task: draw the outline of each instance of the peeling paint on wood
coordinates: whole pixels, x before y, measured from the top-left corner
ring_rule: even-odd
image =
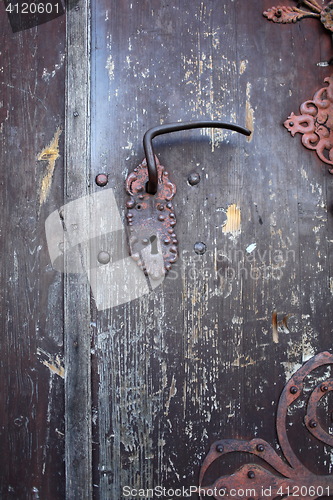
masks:
[[[115,66],[114,61],[112,55],[109,55],[107,61],[105,68],[107,69],[110,81],[114,79],[114,74]]]
[[[254,123],[254,109],[252,108],[250,98],[251,100],[251,89],[252,85],[248,81],[246,88],[246,111],[245,126],[252,132],[250,136],[245,139],[249,142],[253,141]]]
[[[223,233],[228,234],[229,234],[233,237],[235,237],[239,235],[241,231],[241,211],[239,207],[235,204],[233,204],[228,207],[226,212],[227,218],[227,219],[225,223],[222,228]]]
[[[40,362],[48,368],[52,374],[55,374],[64,379],[65,377],[65,369],[63,364],[63,360],[61,359],[59,355],[54,356],[41,349],[37,349],[37,354],[41,357]]]
[[[59,157],[59,139],[62,132],[62,128],[58,127],[52,140],[40,153],[37,158],[38,161],[47,161],[46,172],[41,180],[39,202],[41,206],[46,200],[48,196],[51,186],[55,168],[56,161]]]

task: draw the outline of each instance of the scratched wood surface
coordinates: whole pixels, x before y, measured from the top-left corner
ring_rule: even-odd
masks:
[[[49,258],[44,226],[46,217],[63,203],[63,162],[65,27],[65,18],[61,17],[47,24],[13,34],[2,1],[0,6],[1,44],[0,50],[1,84],[0,108],[1,202],[1,270],[0,399],[0,497],[4,499],[64,499],[65,489],[64,460],[64,377],[63,354],[63,275],[52,268]]]
[[[83,265],[81,272],[73,273],[72,260],[70,249],[71,245],[79,249],[75,260],[83,263],[87,261],[89,250],[81,240],[85,231],[89,232],[89,219],[86,204],[82,204],[78,218],[74,209],[70,209],[71,219],[67,218],[65,208],[63,213],[65,233],[64,244],[64,267],[65,271],[64,288],[64,330],[65,348],[64,357],[66,369],[65,388],[65,450],[66,498],[90,499],[92,494],[91,455],[91,398],[90,327],[90,287],[87,278],[87,266]],[[64,177],[64,208],[89,193],[89,176],[90,164],[89,159],[90,155],[89,128],[90,123],[89,110],[90,50],[89,1],[82,0],[78,8],[67,9],[66,16],[66,120],[65,170]],[[78,240],[78,245],[73,244],[72,236]]]
[[[144,488],[197,485],[199,468],[212,442],[219,438],[263,438],[276,445],[275,416],[277,402],[284,384],[304,360],[325,349],[331,349],[331,302],[332,178],[316,156],[302,147],[298,136],[293,139],[282,125],[292,110],[297,114],[300,103],[312,97],[330,71],[316,64],[331,57],[330,37],[315,19],[286,26],[272,25],[261,14],[273,4],[271,0],[230,1],[186,0],[182,2],[146,1],[119,2],[111,8],[106,0],[92,3],[92,142],[91,183],[94,193],[104,189],[92,183],[98,172],[107,173],[122,215],[126,201],[124,178],[143,159],[142,136],[149,127],[175,121],[218,119],[248,126],[254,132],[249,140],[230,132],[190,131],[154,139],[155,151],[178,187],[175,202],[180,259],[159,288],[127,304],[93,313],[94,488],[96,499],[125,498],[123,487]],[[299,431],[290,438],[304,462],[322,472],[332,471],[331,451]],[[186,180],[191,172],[200,172],[201,182],[192,188]],[[198,257],[192,247],[196,241],[206,243],[207,253]],[[231,466],[243,463],[236,456]],[[294,423],[301,427],[298,413]]]
[[[65,16],[39,27],[13,34],[1,3],[1,104],[1,258],[0,467],[0,498],[33,499],[92,498],[104,500],[125,498],[123,488],[184,487],[198,484],[199,469],[211,443],[220,438],[263,438],[276,445],[275,417],[278,398],[286,381],[307,358],[331,347],[332,268],[331,263],[333,179],[315,155],[305,149],[282,127],[283,121],[320,87],[331,71],[316,64],[331,57],[331,39],[315,19],[288,26],[273,25],[261,16],[274,0],[223,1],[207,0],[113,2],[92,1],[91,118],[91,159],[89,172],[88,48],[88,2],[72,12],[67,24],[67,93],[65,98]],[[208,130],[185,132],[154,139],[155,150],[178,189],[175,201],[180,258],[160,287],[128,303],[98,311],[85,274],[65,276],[50,264],[44,226],[47,216],[63,204],[90,193],[98,195],[112,187],[123,221],[126,198],[124,183],[127,174],[143,160],[142,135],[149,128],[163,122],[218,119],[247,126],[254,132],[249,140],[234,133]],[[330,473],[333,461],[331,450],[318,443],[301,425],[302,405],[288,416],[298,431],[289,433],[293,445],[305,464],[316,473]],[[127,257],[128,251],[120,231],[108,239],[96,238],[102,249]],[[237,456],[211,470],[208,482],[245,461]],[[103,188],[94,183],[100,172],[109,174],[109,184]],[[200,172],[201,182],[195,187],[186,182],[191,172]],[[196,242],[205,242],[208,251],[199,257],[192,248]],[[110,292],[102,282],[96,292],[107,300]],[[89,356],[89,333],[92,337],[91,366]],[[64,332],[66,373],[63,360]],[[64,148],[64,126],[68,132]],[[63,169],[64,150],[67,162]]]

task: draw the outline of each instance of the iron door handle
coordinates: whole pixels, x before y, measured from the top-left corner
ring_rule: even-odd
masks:
[[[127,220],[129,228],[129,236],[130,254],[144,272],[154,281],[155,285],[163,279],[166,273],[177,259],[178,255],[178,242],[175,231],[176,218],[172,202],[177,187],[169,180],[169,176],[154,154],[152,142],[155,136],[178,131],[207,127],[228,129],[249,136],[251,131],[243,127],[233,124],[216,121],[194,121],[168,124],[151,128],[144,134],[143,143],[146,159],[128,175],[126,182],[126,190],[130,197],[127,203]]]
[[[153,149],[152,140],[158,135],[191,129],[204,128],[219,128],[226,129],[238,132],[247,136],[251,135],[251,131],[243,127],[234,124],[215,121],[196,121],[194,122],[183,122],[167,124],[151,128],[144,134],[143,143],[148,170],[148,182],[146,186],[146,191],[150,194],[156,194],[158,185],[158,177],[156,161]]]

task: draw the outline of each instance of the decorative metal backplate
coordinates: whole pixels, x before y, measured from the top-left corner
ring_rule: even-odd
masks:
[[[302,0],[296,3],[303,5],[307,10],[304,10],[294,6],[279,6],[273,7],[264,12],[263,14],[267,19],[276,23],[294,23],[302,19],[311,17],[320,20],[326,29],[333,32],[333,2],[331,1],[323,8],[318,4],[316,0]]]
[[[200,479],[201,497],[211,492],[214,499],[247,498],[250,490],[252,500],[281,498],[288,499],[294,498],[311,499],[333,495],[333,475],[317,475],[311,472],[301,461],[294,452],[289,441],[287,431],[287,416],[290,406],[301,396],[305,378],[318,368],[327,365],[333,365],[333,355],[327,352],[322,352],[309,360],[296,372],[286,385],[281,395],[278,406],[276,426],[279,443],[283,456],[278,455],[272,446],[264,440],[258,438],[247,441],[232,439],[223,439],[213,443],[200,471]],[[202,487],[206,472],[213,462],[230,453],[245,452],[257,456],[265,462],[266,466],[248,463],[231,475],[218,478],[213,485]],[[317,403],[333,389],[333,379],[330,378],[316,386],[308,399],[306,414],[304,421],[306,427],[313,436],[329,446],[333,446],[333,437],[322,428],[317,415]],[[232,495],[234,491],[238,492],[238,496]],[[239,494],[244,490],[244,495]]]
[[[154,196],[146,192],[146,185],[148,181],[148,172],[146,159],[128,175],[126,182],[126,190],[131,199],[127,203],[127,220],[130,233],[129,237],[130,251],[132,257],[147,275],[154,280],[158,280],[164,277],[166,271],[170,270],[171,266],[178,258],[178,243],[174,229],[176,218],[171,201],[176,193],[176,186],[171,183],[165,170],[156,157],[156,162],[158,174],[158,187],[157,192]]]
[[[293,136],[297,133],[303,134],[302,138],[302,142],[305,147],[316,151],[319,158],[324,162],[333,166],[333,76],[324,79],[329,86],[322,88],[315,93],[313,100],[309,100],[303,103],[300,107],[301,115],[295,115],[293,112],[283,124]],[[329,171],[333,174],[333,168]]]

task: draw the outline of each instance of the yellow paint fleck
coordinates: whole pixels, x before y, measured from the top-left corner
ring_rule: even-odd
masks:
[[[233,236],[237,236],[241,231],[241,211],[239,207],[235,204],[233,204],[228,207],[226,215],[227,215],[227,220],[222,229],[223,233],[229,233]]]
[[[38,161],[47,161],[48,163],[45,175],[42,179],[40,189],[40,206],[46,201],[52,182],[55,167],[55,163],[59,156],[59,138],[62,132],[62,128],[58,127],[52,140],[49,145],[44,148],[38,156]]]
[[[239,70],[239,74],[242,75],[245,71],[246,70],[248,61],[246,60],[242,60],[240,63]]]
[[[112,55],[109,55],[107,59],[107,62],[105,67],[108,71],[110,81],[114,79],[114,73],[115,65],[113,60]]]
[[[43,361],[42,363],[49,368],[51,372],[59,376],[64,379],[65,375],[65,371],[64,366],[63,366],[59,357],[57,355],[54,361],[47,362],[49,361]]]
[[[236,367],[245,367],[253,365],[257,364],[256,363],[255,359],[254,361],[250,356],[242,356],[240,357],[235,359],[231,364],[231,366]]]
[[[250,99],[251,95],[251,84],[247,82],[246,95],[246,120],[245,118],[246,127],[253,133],[248,137],[245,139],[249,142],[251,142],[252,141],[254,128],[254,111],[251,105]]]
[[[42,359],[40,360],[42,364],[48,368],[51,372],[52,373],[57,375],[64,379],[65,377],[65,369],[62,360],[61,361],[59,354],[54,357],[50,354],[41,349],[37,349],[37,354],[42,357],[48,359]]]

